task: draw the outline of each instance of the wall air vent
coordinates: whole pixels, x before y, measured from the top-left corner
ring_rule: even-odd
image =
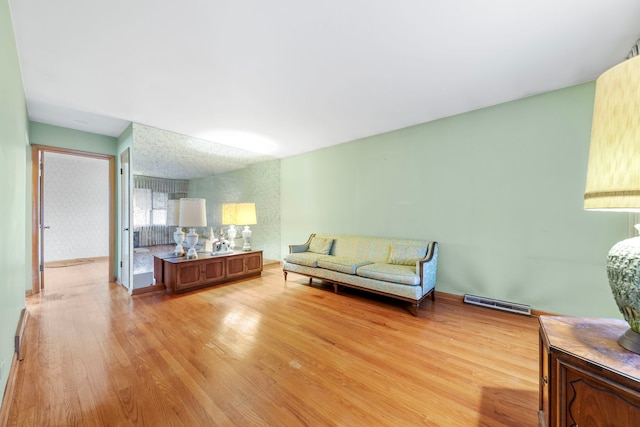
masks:
[[[531,315],[531,307],[528,305],[503,301],[466,294],[464,296],[464,303],[510,312],[525,315]]]

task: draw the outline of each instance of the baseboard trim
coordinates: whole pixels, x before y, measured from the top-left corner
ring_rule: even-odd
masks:
[[[12,360],[8,377],[7,385],[6,385],[0,408],[0,426],[4,426],[8,424],[9,408],[13,396],[17,375],[18,366],[17,365],[19,361],[24,359],[24,338],[28,316],[28,311],[24,307],[20,314],[18,325],[16,329],[14,344],[15,344],[15,351]]]
[[[24,337],[28,315],[26,308],[23,308],[21,312],[20,317],[16,331],[15,338],[15,352],[19,361],[24,359]]]
[[[0,408],[0,426],[5,426],[8,424],[9,416],[9,411],[14,392],[16,380],[17,380],[18,361],[17,354],[14,353],[14,357],[12,359],[10,370],[6,387],[4,391],[4,394]]]
[[[275,260],[263,259],[263,267],[264,269],[271,268],[278,268],[282,266],[282,262]]]
[[[463,303],[463,296],[444,292],[440,291],[435,291],[435,297],[436,301],[440,300],[444,300],[446,301]]]
[[[163,284],[155,284],[157,285],[145,286],[147,287],[137,288],[132,290],[131,293],[132,296],[144,294],[161,290],[166,290],[166,286]]]
[[[269,266],[271,267],[276,266],[281,266],[282,264],[282,262],[281,262],[276,259],[266,259],[266,258],[262,260],[262,266],[265,267]]]

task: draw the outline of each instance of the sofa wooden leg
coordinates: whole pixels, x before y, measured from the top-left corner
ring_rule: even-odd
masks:
[[[434,288],[431,292],[431,300],[434,301],[435,301],[435,290]]]
[[[309,277],[309,285],[313,284],[312,283],[312,279],[313,281],[312,277]]]
[[[285,282],[287,279],[287,273],[288,275],[287,271],[283,271],[284,277]]]
[[[411,314],[413,314],[416,318],[418,315],[419,303],[412,303],[410,309]]]
[[[338,291],[338,285],[334,283],[333,286],[334,290],[334,294],[335,292],[337,295]]]

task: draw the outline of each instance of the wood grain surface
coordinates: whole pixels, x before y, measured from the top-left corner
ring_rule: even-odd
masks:
[[[103,281],[68,268],[66,279],[50,279],[51,288],[28,298],[29,320],[25,337],[25,359],[19,363],[15,391],[9,406],[8,426],[332,426],[537,426],[538,401],[538,319],[466,305],[453,298],[444,298],[422,305],[418,317],[411,316],[405,303],[354,291],[333,294],[332,287],[315,282],[309,287],[307,278],[291,273],[285,283],[280,267],[266,267],[262,276],[176,296],[157,292],[130,297],[124,288],[106,281],[107,265]]]

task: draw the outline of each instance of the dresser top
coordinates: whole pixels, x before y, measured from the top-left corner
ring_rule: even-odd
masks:
[[[248,251],[240,250],[234,250],[223,253],[198,252],[198,258],[194,259],[187,259],[186,254],[181,256],[176,257],[173,253],[162,253],[154,254],[154,257],[161,259],[167,262],[174,263],[179,263],[197,261],[208,260],[218,258],[223,258],[241,255],[246,255],[253,254],[262,253],[262,250],[252,250]]]
[[[617,342],[618,338],[629,329],[628,323],[621,319],[586,318],[559,316],[540,316],[541,329],[547,338],[549,346],[553,349],[565,352],[623,375],[640,380],[640,355],[627,350],[620,346]]]

